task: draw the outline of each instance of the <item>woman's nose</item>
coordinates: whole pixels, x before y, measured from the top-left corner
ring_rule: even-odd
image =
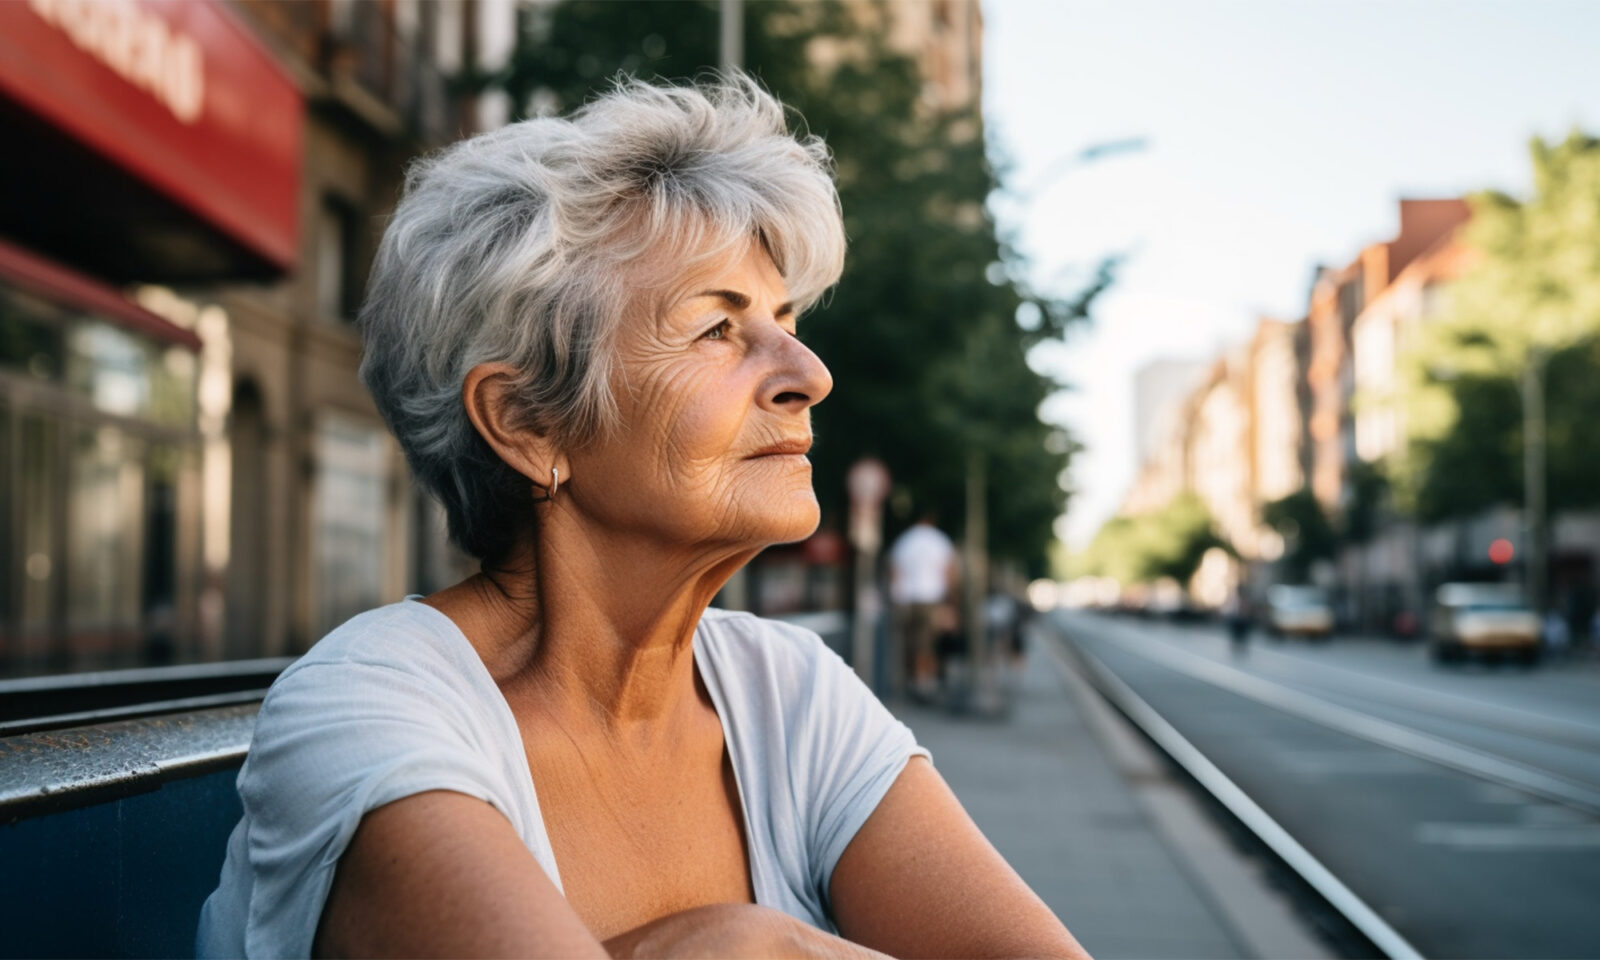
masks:
[[[794,412],[802,411],[821,401],[831,392],[833,381],[830,373],[819,357],[794,335],[774,324],[774,331],[770,342],[774,369],[763,386],[761,403],[773,409]]]

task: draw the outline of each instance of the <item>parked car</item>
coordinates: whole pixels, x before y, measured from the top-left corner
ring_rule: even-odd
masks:
[[[1334,617],[1327,593],[1323,589],[1311,586],[1275,585],[1267,588],[1265,626],[1270,635],[1279,637],[1294,636],[1325,638],[1332,636]]]
[[[1541,621],[1528,606],[1520,588],[1514,585],[1453,583],[1440,586],[1436,592],[1436,601],[1430,628],[1431,650],[1436,660],[1451,661],[1470,656],[1511,655],[1527,663],[1536,662],[1540,655]]]

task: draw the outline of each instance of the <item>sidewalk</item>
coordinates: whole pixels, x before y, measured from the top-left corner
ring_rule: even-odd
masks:
[[[1009,718],[988,722],[898,703],[890,706],[931,752],[935,764],[989,840],[1062,920],[1091,954],[1098,958],[1230,958],[1286,954],[1312,956],[1322,952],[1297,930],[1265,939],[1241,928],[1238,905],[1271,899],[1265,891],[1216,888],[1239,886],[1237,865],[1207,877],[1196,870],[1195,844],[1182,839],[1174,850],[1171,818],[1151,817],[1152,803],[1136,781],[1168,778],[1160,765],[1146,761],[1142,769],[1131,768],[1115,743],[1101,745],[1107,734],[1104,704],[1084,704],[1081,698],[1094,695],[1064,676],[1041,635],[1035,635],[1014,690]],[[1179,830],[1184,834],[1204,834],[1212,828],[1191,817]],[[1198,846],[1224,846],[1213,837]]]

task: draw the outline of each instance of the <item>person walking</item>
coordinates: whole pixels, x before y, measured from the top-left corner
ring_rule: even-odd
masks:
[[[1222,612],[1226,621],[1230,640],[1230,650],[1235,656],[1247,652],[1249,635],[1253,626],[1249,604],[1249,599],[1244,586],[1240,585],[1232,590],[1224,602]]]
[[[936,516],[926,511],[916,522],[896,539],[889,552],[890,598],[893,605],[895,649],[891,658],[894,692],[899,693],[904,679],[910,677],[910,694],[915,698],[931,701],[938,693],[938,665],[935,649],[936,636],[940,629],[953,629],[956,619],[948,604],[958,578],[957,553],[951,539],[936,526]]]

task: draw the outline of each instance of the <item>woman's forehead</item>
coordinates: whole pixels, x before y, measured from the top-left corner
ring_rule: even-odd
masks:
[[[786,286],[782,275],[763,244],[753,238],[716,253],[679,262],[679,271],[669,271],[660,296],[656,299],[661,315],[701,306],[700,301],[708,297],[729,301],[742,310],[751,300],[774,298],[787,301]]]

